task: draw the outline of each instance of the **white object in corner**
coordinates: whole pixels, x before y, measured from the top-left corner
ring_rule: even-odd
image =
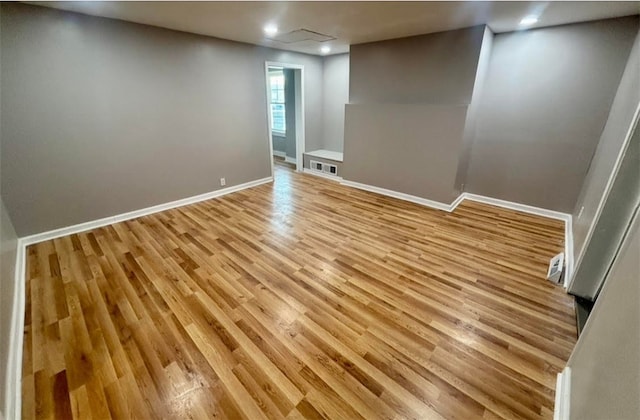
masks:
[[[571,377],[571,368],[567,366],[562,372],[558,374],[556,386],[554,413],[554,420],[569,420],[570,416],[570,399]]]
[[[547,279],[552,282],[558,284],[564,268],[564,253],[561,253],[551,258],[547,275]]]

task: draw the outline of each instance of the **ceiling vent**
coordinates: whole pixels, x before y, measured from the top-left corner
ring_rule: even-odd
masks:
[[[287,33],[278,34],[271,37],[269,39],[283,43],[288,44],[306,41],[324,42],[336,39],[336,38],[331,36],[312,31],[305,29],[297,29],[299,30],[294,30]]]

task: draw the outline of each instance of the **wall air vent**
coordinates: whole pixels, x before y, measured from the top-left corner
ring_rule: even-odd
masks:
[[[552,282],[558,284],[561,282],[563,276],[564,260],[564,253],[560,253],[551,259],[550,262],[548,271],[547,275],[547,279]]]
[[[297,29],[287,33],[277,34],[273,36],[267,38],[272,40],[287,44],[300,42],[305,41],[326,42],[337,38],[331,36],[312,31],[305,29]]]
[[[323,166],[323,172],[333,175],[337,175],[337,167],[336,165],[324,163]]]
[[[321,172],[328,175],[337,176],[337,166],[333,164],[326,163],[313,160],[310,160],[310,169],[317,172]]]
[[[323,164],[324,163],[312,160],[310,162],[310,169],[315,170],[313,171],[318,171],[322,172],[323,170]]]

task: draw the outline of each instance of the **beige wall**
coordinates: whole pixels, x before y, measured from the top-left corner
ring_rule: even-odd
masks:
[[[97,219],[219,189],[219,178],[226,177],[227,187],[270,176],[264,61],[305,65],[306,148],[311,151],[322,147],[322,58],[268,49],[136,24],[81,15],[28,5],[2,3],[2,26],[2,188],[4,200],[18,234],[22,236]]]
[[[627,420],[637,420],[640,416],[640,325],[640,276],[640,220],[637,216],[635,221],[606,281],[599,298],[568,362],[571,372],[570,418],[577,420],[599,420],[604,419]]]
[[[465,191],[567,213],[572,213],[606,120],[638,29],[638,16],[495,35],[488,75],[481,99],[475,138],[472,149]]]

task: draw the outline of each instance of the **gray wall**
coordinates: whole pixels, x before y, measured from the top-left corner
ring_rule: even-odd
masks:
[[[323,148],[332,151],[343,152],[344,146],[344,132],[345,106],[349,101],[349,54],[342,54],[325,57],[323,61]]]
[[[636,38],[607,120],[575,207],[573,214],[573,229],[574,247],[576,259],[583,252],[588,232],[595,219],[600,202],[605,192],[606,185],[613,170],[619,153],[623,145],[628,129],[632,125],[634,114],[640,103],[640,33]]]
[[[470,103],[484,30],[484,26],[371,43],[350,46],[350,66],[349,93],[350,103],[392,103],[465,104]]]
[[[285,110],[286,128],[285,147],[286,157],[296,159],[296,101],[295,88],[296,84],[295,75],[295,71],[291,69],[284,69],[285,85],[285,100],[286,106]]]
[[[350,104],[346,106],[343,177],[347,180],[363,183],[449,204],[456,197],[455,180],[463,144],[463,133],[467,108],[471,100],[484,33],[484,25],[460,30],[351,46],[349,90]]]
[[[601,213],[595,225],[593,234],[586,245],[584,254],[578,263],[568,288],[569,293],[592,300],[595,300],[630,221],[635,211],[640,204],[640,129],[636,127],[628,145],[624,152],[624,156]]]
[[[15,230],[4,204],[3,194],[0,181],[0,405],[0,417],[10,418],[12,414],[6,412],[8,405],[7,385],[9,354],[9,350],[12,339],[11,330],[15,284],[15,269],[17,246],[17,238]],[[2,146],[1,127],[0,120],[0,163]],[[1,105],[2,89],[0,84],[0,115],[2,112]],[[3,39],[0,35],[0,52],[2,49]],[[0,34],[2,33],[1,18],[0,20]],[[0,64],[3,60],[0,53]],[[0,65],[0,78],[2,66]]]
[[[572,369],[571,381],[570,414],[571,419],[580,420],[598,420],[602,419],[633,420],[640,418],[640,329],[637,324],[640,317],[640,286],[638,282],[640,246],[640,222],[637,218],[606,282],[599,298],[568,362],[568,366]]]
[[[346,110],[344,165],[342,175],[344,179],[387,189],[449,204],[453,199],[452,192],[455,179],[459,150],[457,146],[461,145],[467,106],[391,104],[348,104]]]
[[[462,146],[456,175],[455,190],[454,194],[458,195],[463,192],[470,160],[472,147],[476,132],[477,119],[480,101],[487,77],[492,50],[494,34],[488,27],[485,27],[481,49],[479,56],[474,85],[465,123]]]
[[[276,151],[281,152],[286,154],[286,137],[274,134],[272,134],[273,150]]]
[[[306,145],[309,151],[322,146],[322,91],[322,58],[268,49],[136,24],[86,16],[27,5],[2,3],[2,26],[2,187],[5,203],[19,235],[23,236],[113,215],[219,189],[219,177],[226,177],[228,187],[270,175],[264,64],[266,60],[305,65]]]
[[[573,212],[576,201],[606,120],[638,28],[638,17],[624,18],[495,35],[488,76],[481,100],[476,131],[465,189],[473,193],[569,213]]]

